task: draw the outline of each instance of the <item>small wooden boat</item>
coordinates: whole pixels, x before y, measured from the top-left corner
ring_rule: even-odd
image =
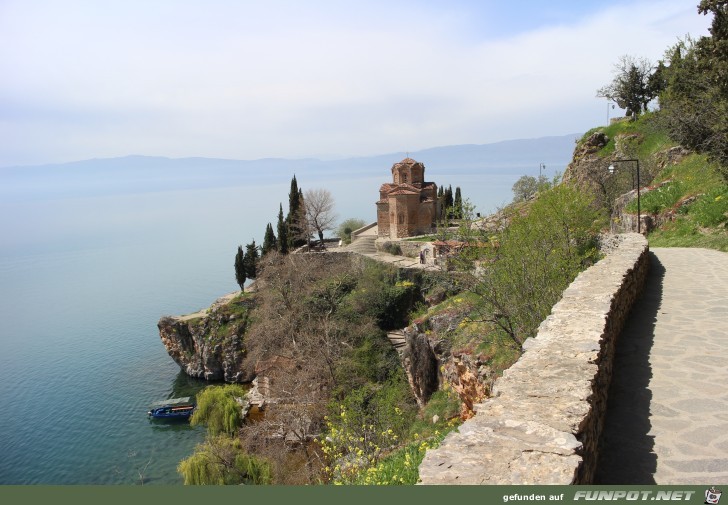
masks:
[[[151,405],[147,415],[151,418],[158,419],[189,419],[193,412],[196,406],[194,401],[195,400],[189,397],[183,397],[164,400]]]

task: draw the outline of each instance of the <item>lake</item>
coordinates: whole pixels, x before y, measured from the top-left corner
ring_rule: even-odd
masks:
[[[0,168],[0,367],[3,371],[0,398],[4,416],[0,436],[0,484],[169,484],[182,483],[175,466],[204,439],[204,430],[184,424],[169,425],[147,420],[146,411],[149,403],[170,397],[193,395],[206,384],[186,377],[169,357],[160,341],[156,324],[162,315],[186,314],[205,307],[222,295],[236,290],[233,262],[237,246],[256,239],[260,245],[267,222],[275,223],[281,201],[286,212],[291,172],[279,175],[277,183],[251,172],[248,184],[226,184],[219,176],[211,186],[197,189],[176,183],[170,175],[156,178],[153,186],[128,180],[104,179],[98,172],[92,188],[83,188],[83,180],[63,182],[63,172],[54,173],[55,179],[16,170],[3,181]],[[297,173],[300,188],[325,187],[334,195],[340,220],[354,216],[373,222],[380,183],[389,182],[389,166],[382,166],[381,176],[341,173],[333,181]],[[478,211],[487,212],[510,199],[510,189],[519,172],[487,176],[471,173],[450,174],[446,183],[463,186],[463,195],[478,204]]]

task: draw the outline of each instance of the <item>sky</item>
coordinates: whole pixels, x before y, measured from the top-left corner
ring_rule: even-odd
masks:
[[[0,0],[0,166],[29,165],[131,155],[244,159],[363,156],[461,144],[482,144],[506,140],[578,133],[603,124],[617,114],[595,90],[611,81],[618,57],[627,54],[656,61],[681,37],[707,35],[711,18],[697,14],[697,0],[517,0],[364,0],[205,0]]]

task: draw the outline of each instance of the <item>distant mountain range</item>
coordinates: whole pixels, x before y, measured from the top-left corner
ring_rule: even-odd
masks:
[[[0,198],[24,198],[98,196],[129,193],[273,184],[288,182],[293,174],[311,184],[321,185],[321,181],[378,178],[387,183],[391,165],[407,155],[426,164],[426,179],[445,184],[457,184],[458,176],[476,176],[484,178],[504,176],[510,181],[524,174],[538,175],[539,164],[545,163],[549,178],[556,171],[562,171],[570,161],[578,134],[516,140],[480,145],[463,145],[436,147],[409,153],[402,152],[334,160],[269,158],[253,160],[237,160],[206,158],[174,158],[139,156],[87,160],[60,164],[0,168]]]

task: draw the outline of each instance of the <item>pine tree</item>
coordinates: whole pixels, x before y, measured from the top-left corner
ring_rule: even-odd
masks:
[[[258,258],[259,258],[258,248],[255,243],[255,239],[252,242],[246,245],[246,249],[245,254],[243,261],[244,268],[247,278],[252,279],[256,279]]]
[[[272,227],[271,223],[268,223],[266,228],[263,245],[261,251],[262,255],[264,255],[271,251],[277,250],[277,240]]]
[[[278,251],[282,254],[287,254],[289,250],[288,245],[288,232],[287,225],[284,219],[282,208],[282,204],[279,204],[279,211],[277,227],[278,237],[277,245]]]
[[[237,253],[235,257],[235,264],[234,262],[236,281],[242,290],[244,290],[244,286],[246,279],[246,275],[244,261],[244,254],[241,246],[238,246]]]

